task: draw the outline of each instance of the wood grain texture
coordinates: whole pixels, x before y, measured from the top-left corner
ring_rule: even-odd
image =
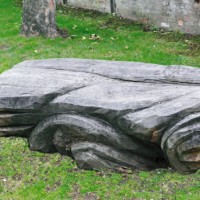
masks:
[[[86,169],[99,169],[104,168],[117,169],[121,167],[130,167],[134,169],[152,169],[169,166],[181,172],[196,172],[200,167],[200,70],[191,67],[179,66],[164,66],[142,63],[73,59],[50,59],[46,60],[25,61],[0,75],[0,136],[14,136],[27,137],[30,149],[47,153],[59,152],[60,154],[67,155],[75,159],[79,167]]]

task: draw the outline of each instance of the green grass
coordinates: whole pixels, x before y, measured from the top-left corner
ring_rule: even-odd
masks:
[[[21,19],[21,9],[14,0],[1,0],[0,7],[0,72],[7,70],[17,63],[29,59],[39,59],[61,57],[71,57],[116,60],[138,61],[168,65],[187,65],[200,67],[200,37],[192,37],[178,33],[163,33],[155,31],[144,32],[141,25],[117,18],[110,15],[104,15],[94,12],[70,9],[65,10],[61,9],[58,10],[57,21],[59,27],[67,29],[71,37],[68,39],[59,38],[51,39],[41,37],[33,38],[26,38],[19,35]],[[85,171],[77,169],[76,165],[71,159],[55,154],[50,155],[32,152],[28,150],[26,139],[6,138],[0,138],[0,199],[5,200],[27,200],[36,200],[85,199],[89,200],[96,199],[109,199],[113,200],[132,199],[159,199],[198,200],[200,195],[200,172],[190,175],[182,175],[170,170],[157,170],[150,172],[140,171],[135,171],[131,173],[120,174],[103,171],[98,172],[92,171]],[[89,39],[91,34],[97,34],[101,39],[95,40]]]
[[[0,146],[1,150],[0,177],[1,181],[0,188],[0,199],[13,199],[19,200],[23,199],[34,200],[77,199],[88,199],[94,197],[97,199],[109,199],[113,200],[132,199],[159,199],[198,200],[199,198],[200,184],[200,173],[189,175],[181,175],[170,170],[157,170],[150,172],[138,171],[128,174],[120,174],[103,171],[98,172],[92,171],[86,171],[77,169],[76,165],[72,160],[57,154],[51,154],[51,155],[34,152],[30,152],[27,147],[27,141],[22,139],[9,138],[11,139],[0,139]]]

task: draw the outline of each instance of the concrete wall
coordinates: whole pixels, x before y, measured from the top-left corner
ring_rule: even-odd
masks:
[[[117,15],[146,23],[154,24],[155,26],[162,27],[172,30],[179,30],[183,32],[195,34],[200,34],[200,3],[196,3],[195,0],[161,0],[163,1],[155,0],[115,0],[116,4],[116,11]]]
[[[62,0],[54,0],[57,1],[55,2],[59,4],[63,4],[64,1]]]
[[[67,0],[67,4],[71,6],[84,8],[89,9],[97,10],[101,12],[110,12],[110,0]]]
[[[67,4],[72,6],[85,8],[90,9],[98,10],[102,12],[111,12],[114,8],[114,11],[117,15],[122,17],[132,19],[144,23],[149,23],[158,27],[162,27],[171,30],[179,30],[182,32],[196,34],[200,34],[200,0],[67,0]],[[113,6],[111,6],[111,1],[112,3]]]

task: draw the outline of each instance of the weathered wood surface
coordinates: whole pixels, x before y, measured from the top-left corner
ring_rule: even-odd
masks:
[[[200,70],[195,68],[179,66],[163,66],[141,63],[70,59],[51,59],[47,60],[25,61],[0,75],[0,136],[19,136],[28,138],[29,146],[31,150],[49,153],[57,152],[73,157],[79,166],[86,169],[94,169],[107,168],[116,169],[123,166],[135,169],[151,169],[169,166],[181,172],[194,172],[200,168]]]

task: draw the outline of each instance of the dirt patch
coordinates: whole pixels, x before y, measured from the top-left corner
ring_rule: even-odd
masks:
[[[9,46],[4,45],[0,45],[0,49],[3,50],[5,50],[9,48]]]
[[[99,200],[101,199],[97,197],[95,193],[87,193],[84,198],[84,200]]]

